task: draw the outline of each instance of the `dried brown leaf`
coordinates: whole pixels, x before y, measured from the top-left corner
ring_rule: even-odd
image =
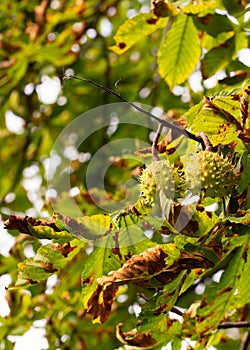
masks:
[[[56,219],[54,216],[51,221],[37,220],[32,217],[26,216],[25,217],[12,215],[4,222],[5,228],[9,230],[17,230],[21,233],[32,235],[32,233],[30,230],[30,225],[33,226],[48,226],[52,228],[57,232],[58,232],[62,231],[55,225],[55,221]]]
[[[88,302],[88,308],[87,312],[94,316],[94,322],[105,322],[109,316],[114,299],[119,286],[125,284],[130,283],[146,287],[163,286],[172,281],[183,271],[199,268],[212,268],[214,265],[209,259],[205,257],[203,253],[198,251],[192,253],[181,250],[178,258],[169,264],[167,260],[168,255],[161,246],[156,246],[156,247],[148,249],[142,253],[132,256],[121,268],[116,271],[111,272],[108,276],[104,276],[98,279],[98,287],[92,295]]]
[[[139,332],[135,329],[132,330],[128,332],[122,332],[121,328],[123,324],[121,323],[117,325],[116,330],[116,336],[123,344],[131,346],[136,346],[137,349],[151,349],[157,342],[149,333],[145,332]]]

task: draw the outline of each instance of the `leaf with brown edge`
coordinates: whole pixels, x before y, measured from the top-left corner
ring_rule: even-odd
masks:
[[[22,286],[21,287],[27,286],[39,283],[39,282],[47,279],[48,277],[64,268],[76,255],[80,253],[85,246],[84,242],[78,239],[74,239],[69,242],[62,244],[57,243],[41,246],[33,257],[29,258],[22,262],[18,263],[18,275],[17,280],[14,286],[9,289]]]
[[[157,342],[152,336],[152,335],[146,332],[140,332],[136,330],[138,329],[132,329],[132,330],[128,332],[124,332],[120,329],[123,325],[124,324],[120,323],[116,326],[116,336],[119,341],[124,344],[130,346],[136,346],[136,348],[141,349],[152,349]]]
[[[198,245],[196,251],[191,253],[183,250],[179,250],[174,243],[170,243],[161,246],[159,245],[155,247],[147,249],[143,253],[134,255],[120,268],[116,271],[110,272],[108,276],[104,276],[97,279],[97,287],[89,299],[87,312],[94,317],[94,322],[102,323],[107,320],[119,286],[129,283],[145,287],[152,288],[156,286],[163,286],[173,281],[185,270],[190,270],[196,268],[211,268],[215,264],[211,261],[200,251]]]
[[[17,230],[21,233],[28,234],[28,235],[36,237],[40,239],[64,239],[68,241],[72,240],[75,236],[73,234],[65,230],[61,230],[56,224],[57,217],[54,215],[51,221],[37,220],[32,217],[26,216],[19,216],[11,215],[8,220],[4,221],[5,229],[12,230]]]
[[[113,224],[112,224],[110,216],[106,214],[100,214],[89,216],[85,216],[74,219],[67,216],[63,217],[60,213],[57,218],[57,224],[63,229],[65,229],[73,234],[79,238],[84,238],[88,240],[93,240],[98,239],[110,234]]]
[[[141,13],[126,20],[119,28],[117,32],[114,37],[115,43],[117,44],[109,48],[117,54],[122,54],[136,44],[142,42],[147,36],[152,34],[158,29],[164,28],[166,26],[167,20],[166,18],[153,18],[152,14],[148,13]]]
[[[30,234],[30,225],[33,226],[47,226],[52,228],[59,233],[60,229],[55,225],[55,216],[51,221],[37,220],[32,217],[26,216],[20,216],[10,215],[9,219],[4,222],[5,228],[9,230],[17,230],[21,233]]]
[[[207,341],[209,335],[213,333],[220,323],[225,320],[228,310],[234,310],[236,306],[241,307],[249,303],[250,295],[248,285],[248,279],[246,273],[249,275],[249,271],[245,270],[246,260],[241,258],[246,255],[249,243],[249,239],[247,235],[240,237],[240,247],[231,259],[227,268],[220,279],[219,283],[213,283],[207,286],[202,298],[201,304],[197,310],[196,325],[196,329],[201,338]]]

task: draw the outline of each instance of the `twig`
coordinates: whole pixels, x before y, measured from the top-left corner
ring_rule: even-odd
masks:
[[[221,197],[222,204],[223,214],[224,217],[228,216],[228,214],[226,206],[225,198],[223,197]]]
[[[245,126],[248,114],[248,110],[249,104],[242,95],[240,98],[240,110],[241,124],[243,129]]]
[[[160,160],[158,156],[157,144],[161,134],[163,127],[163,125],[161,124],[159,124],[154,138],[153,141],[151,149],[152,153],[152,154],[154,161],[158,161]]]
[[[235,328],[245,328],[249,327],[250,329],[250,321],[240,321],[238,322],[221,322],[223,323],[219,324],[218,329],[222,329]]]
[[[207,135],[203,132],[199,132],[196,136],[201,139],[202,139],[203,143],[202,142],[203,150],[204,150],[212,152],[213,151],[213,147]]]
[[[249,332],[245,332],[241,345],[239,350],[247,350],[248,348],[249,343],[250,345],[250,332],[248,331]]]
[[[177,307],[173,306],[170,311],[180,316],[183,316],[183,312],[180,311]]]
[[[162,119],[147,111],[140,107],[136,104],[132,102],[131,102],[122,96],[118,93],[109,88],[94,81],[90,79],[78,77],[79,76],[70,75],[68,76],[64,76],[64,79],[72,78],[78,80],[88,82],[100,88],[105,91],[110,93],[115,96],[122,101],[128,104],[140,112],[148,116],[157,121],[164,126],[170,129],[174,130],[181,135],[183,135],[187,136],[191,139],[202,144],[203,144],[203,140],[202,140],[192,133],[182,128],[170,123],[165,120]]]

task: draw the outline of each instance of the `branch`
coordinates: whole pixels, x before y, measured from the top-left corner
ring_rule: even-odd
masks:
[[[153,141],[151,149],[153,157],[153,158],[155,161],[159,161],[160,160],[158,156],[157,144],[161,134],[163,127],[163,125],[161,124],[159,124]]]
[[[222,329],[235,328],[245,328],[249,327],[250,329],[250,321],[240,321],[238,322],[221,322],[223,323],[219,324],[218,329]]]
[[[243,339],[239,350],[247,350],[248,348],[249,343],[250,345],[250,333],[249,331],[245,333]]]
[[[240,98],[240,108],[241,124],[243,129],[245,126],[248,115],[248,112],[249,102],[245,100],[245,99],[242,95]]]
[[[140,112],[152,118],[162,125],[170,129],[174,130],[181,135],[183,135],[187,136],[191,139],[202,144],[203,147],[203,140],[192,133],[182,128],[170,123],[165,120],[162,119],[143,109],[136,104],[131,102],[122,96],[118,93],[109,88],[94,81],[90,79],[78,77],[79,76],[68,75],[70,76],[64,76],[64,79],[72,78],[77,80],[84,81],[90,83],[115,96],[122,101],[128,104]]]
[[[209,139],[207,135],[203,132],[199,132],[196,136],[197,137],[201,139],[202,139],[203,143],[202,142],[203,150],[204,150],[208,151],[213,152],[213,147],[210,140]]]

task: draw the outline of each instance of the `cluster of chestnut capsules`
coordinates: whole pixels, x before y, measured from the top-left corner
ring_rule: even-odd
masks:
[[[187,189],[192,193],[198,193],[203,197],[212,197],[210,198],[222,197],[231,194],[234,189],[237,185],[239,178],[235,167],[230,160],[217,153],[208,151],[202,151],[197,154],[197,158],[185,166],[185,171],[179,169],[169,162],[165,160],[155,161],[150,164],[147,168],[143,170],[139,178],[140,185],[141,197],[147,205],[153,205],[157,191],[163,190],[167,198],[173,199],[179,196],[180,198],[180,193],[183,192],[183,188]]]

